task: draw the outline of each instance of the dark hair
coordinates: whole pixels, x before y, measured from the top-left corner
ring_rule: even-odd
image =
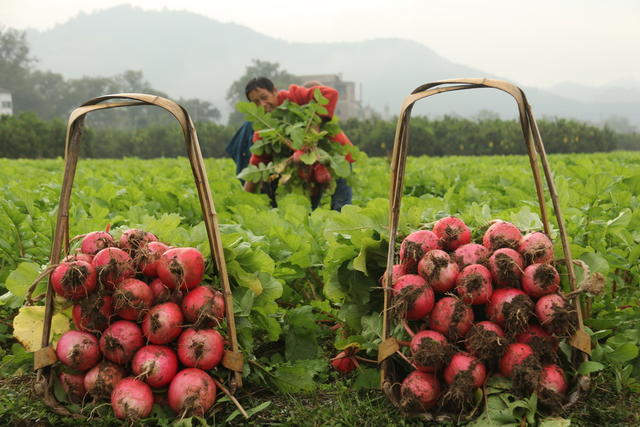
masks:
[[[276,89],[272,81],[266,77],[259,77],[257,78],[253,78],[246,84],[245,89],[245,95],[249,100],[249,93],[257,89],[261,88],[265,89],[270,92],[272,92]]]

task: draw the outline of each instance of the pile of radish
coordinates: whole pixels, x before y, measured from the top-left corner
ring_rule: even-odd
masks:
[[[105,400],[110,401],[115,415],[119,419],[138,420],[149,416],[155,403],[168,405],[178,417],[205,414],[216,401],[217,386],[211,371],[221,363],[224,353],[225,339],[218,330],[225,315],[225,301],[221,292],[202,283],[205,267],[204,258],[196,248],[171,247],[161,242],[151,233],[131,228],[123,232],[118,242],[108,231],[96,231],[84,235],[78,252],[65,258],[51,273],[50,282],[55,292],[73,303],[72,317],[75,328],[63,334],[56,345],[56,353],[60,364],[58,378],[70,401],[78,403]]]
[[[482,237],[482,243],[473,243],[470,228],[458,217],[446,217],[437,221],[431,230],[414,231],[403,239],[399,253],[399,263],[393,266],[390,312],[402,332],[397,337],[403,349],[402,354],[412,369],[400,383],[401,407],[408,412],[440,411],[461,413],[475,407],[478,391],[491,375],[500,375],[511,380],[513,393],[522,398],[537,392],[540,405],[550,412],[555,412],[566,399],[568,384],[565,373],[559,365],[558,347],[559,341],[572,335],[575,330],[575,312],[570,302],[560,292],[560,277],[554,265],[553,243],[543,232],[522,233],[513,223],[497,220],[492,222]]]

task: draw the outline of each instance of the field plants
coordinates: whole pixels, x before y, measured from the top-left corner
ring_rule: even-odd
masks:
[[[244,193],[234,174],[231,160],[207,160],[211,188],[220,220],[223,243],[233,290],[239,339],[246,359],[245,374],[246,390],[262,390],[257,394],[241,391],[238,396],[254,423],[284,421],[302,425],[311,416],[353,424],[363,420],[388,420],[389,425],[418,425],[419,421],[402,418],[377,388],[380,375],[373,364],[365,363],[345,376],[332,368],[329,361],[346,348],[357,344],[359,356],[374,360],[380,340],[381,278],[386,266],[389,176],[385,158],[370,158],[364,172],[360,162],[354,163],[354,203],[340,213],[329,211],[327,204],[312,212],[307,197],[295,195],[285,196],[273,210],[266,195]],[[605,278],[604,294],[589,300],[590,316],[585,320],[594,345],[591,360],[574,368],[592,377],[591,387],[570,410],[562,411],[559,416],[584,424],[638,425],[639,358],[638,255],[638,156],[637,152],[551,156],[574,257]],[[0,361],[0,421],[9,424],[40,419],[61,425],[74,424],[48,411],[36,398],[22,395],[34,357],[13,336],[14,330],[33,329],[44,313],[37,308],[41,285],[32,294],[36,307],[21,309],[30,285],[47,263],[63,165],[61,160],[0,160],[0,184],[4,197],[0,202],[0,282],[1,286]],[[206,235],[187,160],[183,159],[81,160],[71,204],[70,236],[111,225],[114,237],[131,227],[145,230],[176,246],[197,248],[205,258],[210,255]],[[406,237],[419,224],[433,225],[439,218],[456,215],[472,225],[473,242],[481,238],[478,225],[499,217],[514,224],[525,233],[541,230],[526,157],[469,157],[409,158],[399,233]],[[530,414],[537,414],[537,402],[511,397],[508,385],[496,380],[487,383],[487,404],[476,425],[518,424]],[[203,418],[209,424],[239,421],[242,416],[221,396]],[[54,316],[54,338],[71,325],[71,306]],[[174,416],[172,410],[161,411],[157,405],[146,420],[160,424]],[[204,282],[215,282],[213,271],[205,267]],[[562,270],[560,288],[567,291]],[[104,416],[103,426],[115,419]],[[568,369],[565,374],[572,378],[576,373]]]

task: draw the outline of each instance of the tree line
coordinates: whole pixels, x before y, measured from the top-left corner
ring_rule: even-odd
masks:
[[[425,117],[413,117],[410,124],[409,155],[445,156],[450,155],[493,155],[526,154],[519,122],[512,120],[476,120],[447,116],[439,119],[432,119]],[[181,130],[176,121],[169,117],[162,123],[153,123],[133,129],[93,126],[88,117],[81,150],[82,157],[99,158],[113,158],[132,157],[149,158],[182,156],[186,154]],[[66,122],[61,119],[45,120],[30,112],[0,117],[0,157],[11,158],[54,158],[63,155]],[[606,127],[602,129],[579,121],[563,119],[548,120],[542,119],[538,123],[546,150],[550,153],[575,153],[606,152],[619,149],[630,150],[640,150],[640,134],[620,134]],[[350,119],[342,123],[342,127],[353,143],[370,156],[388,156],[392,150],[397,121],[377,119],[363,120]],[[225,148],[237,129],[236,125],[223,125],[209,121],[194,121],[204,157],[226,157]]]

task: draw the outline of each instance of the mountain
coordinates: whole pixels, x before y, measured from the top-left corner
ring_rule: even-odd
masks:
[[[517,83],[517,79],[495,76],[488,72],[452,62],[422,44],[402,39],[382,39],[344,43],[293,43],[263,35],[243,26],[218,21],[186,11],[147,11],[129,6],[119,6],[91,14],[82,13],[65,23],[43,32],[27,31],[27,37],[33,55],[39,59],[39,67],[60,73],[67,78],[78,78],[84,76],[111,76],[126,70],[141,70],[152,85],[174,97],[197,97],[211,102],[225,114],[231,110],[225,98],[229,86],[246,71],[253,58],[279,63],[282,69],[297,75],[322,74],[340,74],[343,80],[356,82],[360,90],[362,103],[380,112],[388,111],[392,115],[397,114],[404,98],[416,87],[430,81],[460,77],[480,77],[499,78]],[[610,116],[626,117],[631,124],[640,128],[640,89],[613,91],[591,88],[567,90],[569,84],[547,90],[522,86],[537,117],[561,116],[599,123]],[[421,102],[414,109],[414,114],[454,114],[472,116],[483,110],[493,111],[505,118],[516,118],[516,105],[508,95],[497,91],[476,90],[437,96]]]

